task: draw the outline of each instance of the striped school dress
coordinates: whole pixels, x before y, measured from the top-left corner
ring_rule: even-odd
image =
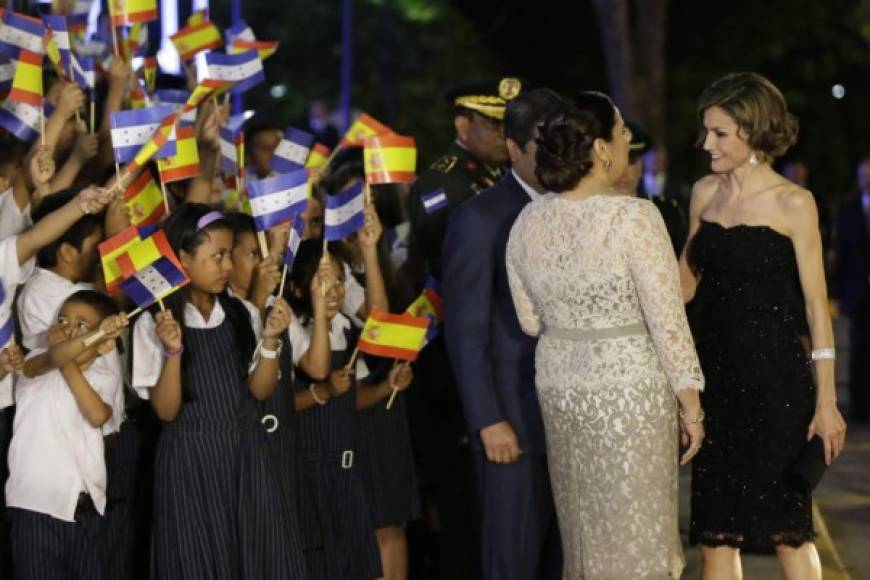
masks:
[[[310,580],[371,580],[381,576],[381,564],[369,507],[360,474],[355,445],[356,433],[356,388],[354,384],[344,395],[330,399],[326,405],[317,405],[298,414],[298,445],[302,484],[300,499],[306,538],[305,555]],[[356,341],[356,332],[348,328],[345,332],[347,350],[332,352],[332,369],[346,365]],[[308,390],[311,381],[298,367],[295,382],[297,390]]]
[[[406,522],[418,519],[421,515],[417,476],[411,442],[404,394],[400,393],[395,399],[390,411],[386,409],[386,401],[358,413],[358,427],[357,446],[361,472],[375,528],[401,525]],[[386,379],[394,361],[385,359],[374,359],[369,364],[373,374],[365,380],[375,382]]]
[[[238,347],[229,319],[214,329],[184,329],[185,358],[184,380],[192,399],[185,402],[177,418],[165,426],[159,441],[155,466],[154,516],[151,577],[157,579],[265,579],[298,580],[306,577],[302,555],[286,511],[278,466],[269,453],[266,433],[247,385],[247,373],[237,359]]]

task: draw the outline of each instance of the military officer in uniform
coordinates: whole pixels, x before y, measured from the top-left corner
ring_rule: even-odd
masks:
[[[627,194],[647,199],[654,203],[661,213],[670,237],[675,253],[679,257],[688,235],[688,211],[678,193],[673,191],[666,182],[661,191],[654,193],[648,192],[643,179],[643,159],[648,155],[654,155],[652,141],[638,125],[629,121],[625,123],[632,135],[629,154],[629,165],[616,187]]]
[[[461,404],[443,338],[439,337],[431,341],[421,353],[417,363],[417,381],[408,398],[409,415],[422,482],[421,498],[437,516],[437,540],[438,577],[447,580],[476,580],[480,579],[479,558],[479,533],[473,465]],[[455,139],[446,152],[421,174],[410,190],[408,211],[411,225],[411,254],[424,261],[428,274],[439,281],[442,275],[441,254],[449,215],[459,205],[479,192],[492,186],[501,178],[509,161],[502,126],[506,103],[519,94],[523,87],[519,79],[509,77],[490,82],[470,84],[449,91],[446,95],[454,109]]]

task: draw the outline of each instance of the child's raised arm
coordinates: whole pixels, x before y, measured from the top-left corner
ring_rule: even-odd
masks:
[[[76,362],[71,362],[61,367],[60,371],[67,383],[80,411],[87,421],[94,427],[101,427],[111,418],[112,412],[111,406],[104,402],[88,381]]]
[[[317,274],[313,276],[310,289],[313,305],[313,328],[309,349],[302,355],[297,363],[308,376],[315,380],[323,380],[329,375],[331,368],[331,346],[329,340],[330,323],[327,314],[327,298],[324,289],[331,284],[338,283],[333,276],[329,257],[325,254],[321,261]]]
[[[377,384],[362,384],[358,385],[356,404],[357,410],[362,410],[370,408],[379,402],[388,397],[395,391],[403,391],[409,387],[413,378],[413,372],[409,362],[404,362],[394,365],[389,374],[387,379]]]
[[[368,202],[365,208],[365,223],[363,227],[358,233],[358,238],[364,262],[366,279],[365,292],[366,301],[364,306],[367,311],[356,313],[360,318],[365,319],[373,307],[385,312],[389,312],[389,303],[384,281],[379,262],[377,245],[382,233],[383,229],[372,202]]]
[[[182,406],[181,373],[181,357],[183,350],[181,326],[174,319],[170,310],[166,310],[158,313],[155,318],[156,323],[155,332],[164,347],[164,357],[163,366],[157,383],[151,391],[151,402],[157,416],[164,421],[173,421],[177,416]]]
[[[280,363],[279,352],[280,337],[286,330],[292,318],[292,312],[286,301],[279,297],[272,306],[263,329],[262,340],[259,353],[259,359],[249,378],[249,388],[254,397],[259,400],[267,399],[274,393],[278,380],[278,375]]]
[[[90,348],[98,348],[103,342],[116,340],[128,323],[126,312],[104,318],[98,328],[89,333],[70,340],[66,340],[52,345],[49,351],[50,362],[56,368],[62,368],[66,365],[72,363],[84,352]],[[90,347],[86,346],[89,338],[102,332],[103,338]]]

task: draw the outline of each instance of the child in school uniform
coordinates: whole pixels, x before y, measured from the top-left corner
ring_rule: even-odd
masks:
[[[133,340],[133,387],[148,398],[164,426],[159,440],[155,468],[151,578],[270,579],[298,579],[305,578],[298,529],[285,509],[280,469],[270,453],[264,425],[260,421],[257,403],[272,396],[277,384],[281,337],[292,315],[284,299],[275,300],[260,336],[255,335],[251,320],[259,314],[226,293],[231,264],[232,232],[223,215],[200,204],[183,204],[164,223],[169,242],[188,275],[191,284],[164,299],[167,310],[142,314],[135,326]]]
[[[11,523],[11,537],[14,578],[78,578],[90,580],[104,578],[104,556],[99,549],[102,519],[106,504],[106,474],[103,439],[122,380],[119,372],[106,372],[107,366],[93,364],[115,348],[115,340],[126,321],[108,296],[91,290],[79,290],[65,300],[52,333],[52,344],[49,350],[38,348],[29,353],[23,376],[16,386],[16,410],[13,435],[8,455],[10,474],[5,487],[8,519]],[[102,329],[108,334],[94,346],[85,347],[84,339]]]
[[[322,242],[308,239],[300,244],[291,276],[289,294],[296,315],[288,331],[296,367],[295,385],[300,466],[305,484],[301,499],[308,514],[306,557],[311,578],[320,579],[370,580],[381,575],[380,560],[369,509],[355,459],[357,410],[368,408],[387,398],[393,391],[407,388],[413,375],[408,364],[394,366],[385,380],[374,384],[360,382],[369,375],[365,363],[358,357],[353,370],[346,368],[350,361],[358,333],[347,317],[340,313],[344,297],[344,269],[339,259],[331,251],[324,260]],[[317,534],[315,521],[319,522],[320,528]]]

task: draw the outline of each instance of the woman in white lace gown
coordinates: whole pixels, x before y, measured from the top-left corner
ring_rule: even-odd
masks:
[[[564,551],[566,580],[631,580],[679,578],[684,565],[677,523],[678,433],[688,447],[681,460],[684,464],[696,454],[703,438],[703,416],[698,395],[703,379],[683,307],[677,265],[663,220],[651,201],[613,194],[613,186],[626,166],[630,136],[619,113],[607,96],[586,92],[540,127],[536,174],[543,185],[558,195],[528,205],[513,226],[507,250],[507,267],[514,301],[524,332],[541,337],[536,354],[536,382],[547,434],[549,463]]]

